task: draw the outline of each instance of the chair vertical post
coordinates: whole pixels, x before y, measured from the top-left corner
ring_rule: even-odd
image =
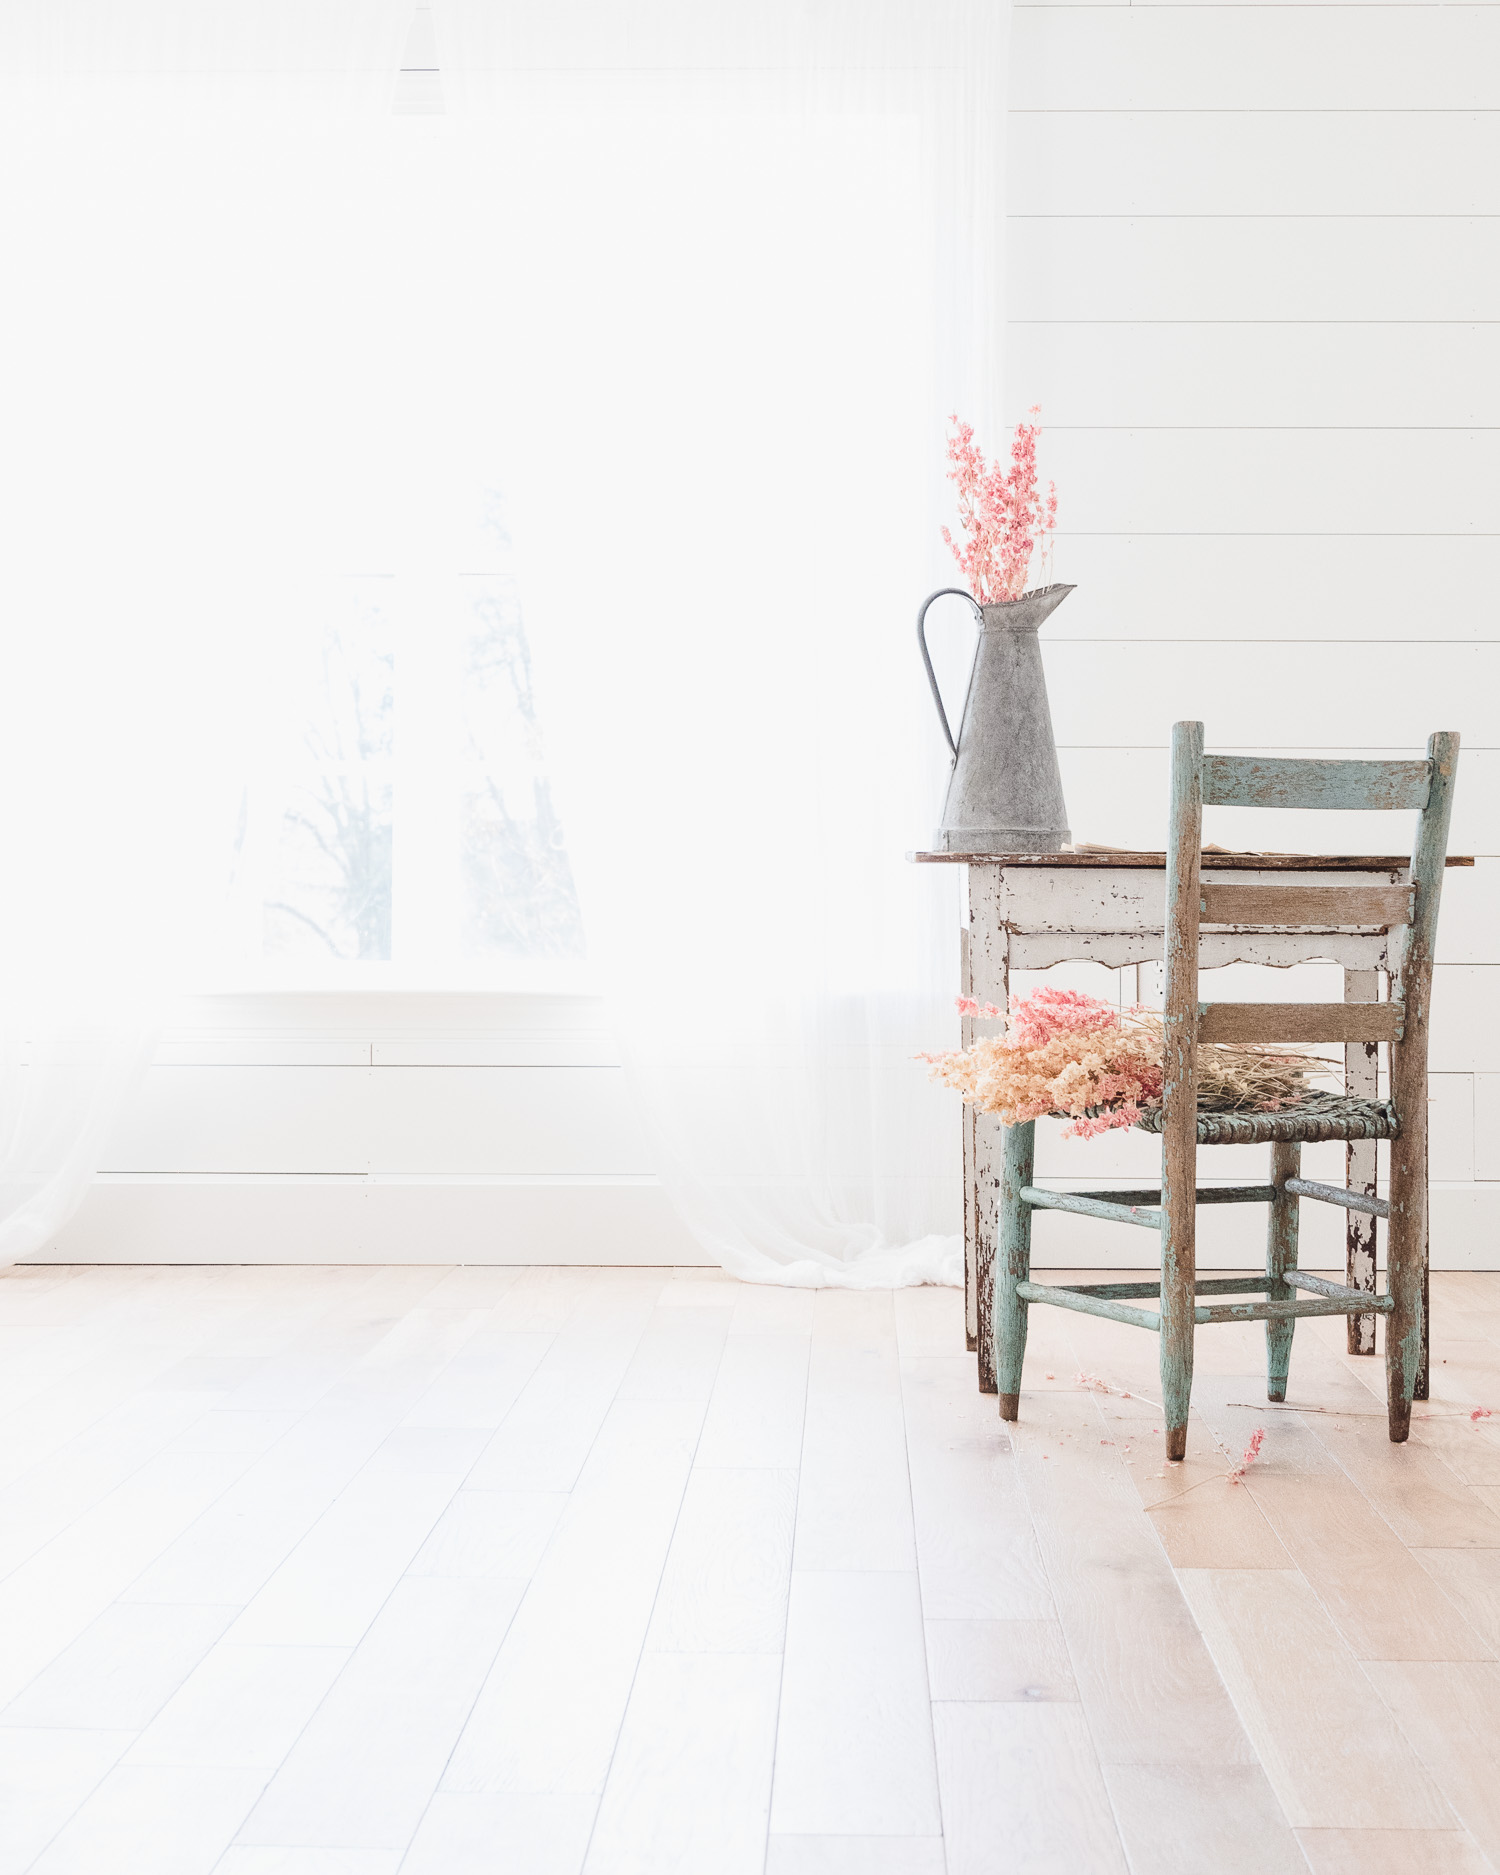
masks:
[[[999,1200],[999,1238],[994,1266],[994,1293],[993,1314],[994,1358],[1001,1418],[1013,1422],[1018,1419],[1022,1372],[1028,1321],[1028,1306],[1016,1293],[1017,1284],[1030,1276],[1032,1210],[1019,1195],[1033,1178],[1035,1121],[1030,1121],[1004,1128]]]
[[[1420,815],[1411,869],[1415,903],[1393,992],[1405,1003],[1404,1039],[1391,1045],[1391,1090],[1401,1129],[1391,1144],[1387,1287],[1394,1305],[1385,1326],[1389,1438],[1403,1443],[1409,1435],[1410,1412],[1422,1365],[1424,1338],[1423,1303],[1427,1249],[1428,1150],[1427,1069],[1433,954],[1459,747],[1458,734],[1440,731],[1427,741],[1431,775],[1428,800]]]
[[[1164,1040],[1165,1047],[1162,1142],[1162,1258],[1160,1360],[1167,1459],[1180,1461],[1185,1455],[1193,1368],[1196,1192],[1198,972],[1201,859],[1203,724],[1188,722],[1173,725],[1171,756],[1171,803],[1166,869]]]
[[[1270,1181],[1278,1194],[1269,1207],[1266,1264],[1268,1301],[1294,1300],[1294,1292],[1285,1279],[1285,1271],[1297,1267],[1300,1211],[1300,1199],[1284,1190],[1287,1179],[1300,1177],[1301,1143],[1274,1142],[1271,1148]],[[1267,1365],[1267,1399],[1273,1402],[1285,1401],[1295,1323],[1293,1319],[1266,1321]]]

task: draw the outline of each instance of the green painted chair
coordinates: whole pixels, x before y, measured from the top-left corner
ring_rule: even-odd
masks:
[[[1434,734],[1425,761],[1330,761],[1205,755],[1201,722],[1174,726],[1165,918],[1165,1080],[1163,1106],[1141,1123],[1162,1136],[1161,1190],[1055,1194],[1032,1185],[1034,1122],[1005,1129],[993,1314],[1001,1417],[1017,1420],[1029,1307],[1046,1304],[1103,1316],[1159,1333],[1167,1458],[1185,1457],[1196,1326],[1229,1321],[1265,1320],[1269,1399],[1284,1400],[1296,1318],[1314,1315],[1384,1314],[1389,1437],[1405,1442],[1422,1355],[1427,1196],[1427,1062],[1433,953],[1459,746],[1457,733]],[[1390,887],[1204,884],[1200,878],[1203,805],[1317,809],[1416,809],[1419,816],[1409,884]],[[1370,1004],[1203,1004],[1198,995],[1199,922],[1240,927],[1373,925],[1393,932],[1390,1001]],[[1289,1044],[1384,1042],[1389,1046],[1389,1099],[1372,1101],[1316,1094],[1295,1109],[1258,1113],[1197,1111],[1197,1045],[1214,1041]],[[1051,1208],[1160,1230],[1160,1282],[1049,1287],[1030,1281],[1031,1217],[1035,1208]],[[1298,1221],[1304,1196],[1388,1216],[1387,1293],[1375,1296],[1297,1269]],[[1262,1202],[1270,1206],[1265,1277],[1199,1280],[1195,1268],[1196,1207],[1223,1202]],[[1390,1200],[1382,1202],[1299,1178],[1303,1142],[1357,1138],[1390,1139]],[[1270,1182],[1264,1186],[1198,1189],[1195,1164],[1199,1145],[1260,1143],[1271,1146]],[[1130,1304],[1159,1296],[1159,1314]],[[1203,1301],[1239,1293],[1257,1300]]]

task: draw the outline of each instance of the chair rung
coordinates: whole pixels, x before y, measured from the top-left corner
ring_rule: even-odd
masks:
[[[1265,1003],[1199,1003],[1198,1041],[1208,1043],[1253,1043],[1290,1044],[1399,1042],[1403,1039],[1405,1007],[1401,1002],[1377,1003],[1281,1004]]]
[[[1337,1205],[1352,1211],[1364,1213],[1380,1218],[1389,1218],[1389,1201],[1323,1183],[1295,1178],[1285,1180],[1285,1190],[1299,1197],[1306,1197]]]
[[[1052,1305],[1117,1321],[1154,1331],[1160,1331],[1160,1314],[1129,1307],[1123,1303],[1070,1290],[1046,1286],[1023,1280],[1016,1285],[1016,1294],[1024,1302]]]
[[[1161,1284],[1158,1279],[1153,1281],[1099,1284],[1070,1284],[1057,1286],[1070,1292],[1112,1299],[1154,1298],[1159,1296]],[[1248,1293],[1268,1289],[1270,1278],[1262,1276],[1249,1278],[1202,1278],[1195,1280],[1193,1287],[1195,1295]]]
[[[1315,1316],[1360,1314],[1370,1312],[1388,1313],[1393,1305],[1389,1297],[1351,1293],[1349,1300],[1318,1296],[1305,1300],[1252,1302],[1244,1304],[1223,1304],[1194,1308],[1194,1320],[1197,1325],[1264,1320],[1294,1319]]]
[[[1269,1202],[1276,1197],[1276,1187],[1269,1185],[1241,1187],[1219,1187],[1197,1188],[1194,1199],[1198,1205]],[[1158,1187],[1149,1190],[1109,1191],[1088,1191],[1069,1195],[1134,1206],[1160,1206],[1162,1193]]]
[[[1336,1282],[1293,1268],[1283,1272],[1283,1279],[1288,1285],[1320,1296],[1347,1302],[1359,1312],[1389,1312],[1393,1307],[1393,1299],[1388,1295],[1378,1295],[1373,1292],[1356,1290],[1346,1284]]]
[[[1028,1186],[1020,1191],[1021,1201],[1035,1208],[1052,1209],[1159,1230],[1162,1223],[1161,1210],[1136,1207],[1077,1194],[1051,1192]]]

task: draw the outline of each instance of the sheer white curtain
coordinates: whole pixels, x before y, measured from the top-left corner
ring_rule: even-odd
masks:
[[[953,1040],[957,907],[954,875],[903,861],[930,833],[945,766],[911,637],[917,600],[947,576],[937,543],[944,420],[956,408],[985,426],[995,414],[1006,7],[986,0],[873,0],[863,5],[595,4],[445,0],[434,9],[445,97],[489,182],[473,233],[505,274],[495,313],[496,348],[517,366],[502,395],[512,498],[550,743],[593,952],[604,969],[665,1182],[701,1243],[741,1278],[868,1287],[960,1279],[958,1117],[912,1057]]]
[[[306,373],[293,367],[309,345],[347,356],[349,336],[325,331],[316,303],[333,255],[345,254],[338,182],[351,176],[350,129],[388,112],[409,6],[352,0],[17,0],[0,36],[0,236],[8,272],[0,324],[7,364],[0,480],[0,617],[4,617],[0,726],[0,1263],[33,1253],[58,1231],[82,1193],[119,1106],[145,1065],[163,996],[214,947],[242,853],[244,793],[329,530],[318,521],[317,478],[328,457],[307,449]]]

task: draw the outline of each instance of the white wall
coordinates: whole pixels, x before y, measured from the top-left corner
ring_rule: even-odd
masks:
[[[1080,586],[1048,626],[1046,659],[1075,835],[1119,844],[1161,844],[1170,722],[1201,715],[1212,746],[1335,752],[1414,749],[1438,726],[1464,733],[1454,846],[1481,863],[1447,881],[1434,1040],[1434,1261],[1450,1267],[1500,1267],[1500,599],[1500,5],[1027,5],[1014,9],[1006,353],[1009,420],[1039,400],[1064,507],[1056,573]],[[597,1007],[584,998],[352,998],[203,999],[179,1012],[141,1101],[110,1145],[107,1173],[49,1256],[93,1260],[698,1261],[654,1180]],[[1409,826],[1221,813],[1207,836],[1231,844],[1403,851]],[[1054,1176],[1114,1177],[1147,1142],[1098,1142],[1086,1167],[1054,1138],[1047,1168]],[[1138,1234],[1121,1233],[1118,1257],[1139,1254]]]
[[[1045,465],[1062,494],[1056,576],[1079,584],[1043,636],[1074,837],[1159,848],[1164,836],[1167,733],[1176,718],[1201,717],[1211,746],[1328,754],[1418,749],[1436,727],[1464,735],[1453,850],[1479,856],[1475,870],[1447,874],[1433,1040],[1433,1258],[1443,1267],[1500,1268],[1500,301],[1500,7],[1492,5],[1021,5],[1015,8],[1010,137],[1006,418],[1042,403]],[[1266,815],[1210,809],[1206,837],[1227,845],[1380,852],[1409,848],[1410,816]],[[1136,1176],[1144,1140],[1066,1147],[1053,1130],[1041,1149],[1052,1177]],[[1038,1257],[1090,1254],[1059,1219]],[[1336,1219],[1308,1219],[1320,1262],[1337,1259]],[[1212,1215],[1220,1248],[1262,1220]],[[1338,994],[1309,971],[1286,994]]]

